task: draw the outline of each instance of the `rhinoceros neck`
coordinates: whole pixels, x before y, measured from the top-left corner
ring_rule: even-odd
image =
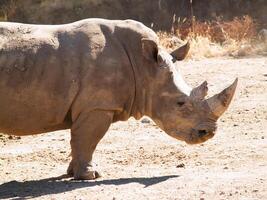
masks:
[[[135,89],[132,101],[131,109],[129,111],[129,116],[138,119],[145,115],[148,115],[150,107],[149,98],[150,100],[150,84],[149,80],[151,77],[151,70],[150,66],[144,65],[142,52],[141,41],[142,38],[149,38],[157,40],[157,36],[152,30],[137,22],[130,20],[126,20],[120,25],[115,28],[115,34],[117,34],[120,41],[127,55],[129,63],[129,68],[131,69],[134,79]],[[127,40],[121,39],[122,38],[127,38]]]
[[[150,95],[150,93],[148,89],[144,87],[143,88],[138,86],[138,83],[137,85],[136,95],[135,97],[134,104],[133,104],[131,116],[132,116],[136,119],[139,119],[145,115],[151,117],[152,117],[152,99]]]
[[[133,101],[129,115],[130,116],[134,117],[135,119],[139,119],[146,114],[146,104],[147,94],[146,73],[146,69],[144,68],[140,68],[141,63],[139,59],[143,56],[142,55],[138,55],[138,53],[134,52],[126,45],[124,45],[124,49],[128,57],[129,63],[134,79],[134,87],[135,89],[133,98],[132,103]]]
[[[130,111],[129,116],[138,119],[145,115],[149,115],[151,108],[151,94],[150,85],[151,73],[148,69],[148,67],[143,65],[141,57],[142,59],[141,51],[133,51],[132,48],[127,45],[124,45],[124,49],[128,57],[129,63],[134,79],[134,87],[135,89],[133,98],[132,103],[133,101]],[[140,49],[142,48],[137,46],[136,49]]]

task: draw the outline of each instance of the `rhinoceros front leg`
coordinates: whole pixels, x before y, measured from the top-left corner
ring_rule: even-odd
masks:
[[[71,138],[72,160],[67,171],[68,175],[74,176],[74,179],[94,179],[99,177],[99,173],[93,169],[92,162],[92,157],[96,147],[99,142],[105,134],[109,127],[112,122],[113,116],[113,112],[96,110],[98,111],[92,111],[88,113],[82,113],[78,118],[73,124],[71,130]]]

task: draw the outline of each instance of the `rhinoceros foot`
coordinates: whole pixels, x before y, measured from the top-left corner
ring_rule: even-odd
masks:
[[[100,174],[99,172],[92,169],[93,170],[89,170],[78,174],[74,174],[71,176],[73,176],[75,180],[93,180],[98,178],[102,176]]]
[[[93,180],[98,178],[102,176],[101,175],[98,171],[94,170],[93,166],[90,166],[90,165],[86,167],[76,166],[74,170],[73,164],[73,160],[69,165],[68,169],[67,170],[67,174],[70,176],[74,177],[74,179],[79,180]]]
[[[74,175],[74,179],[83,180],[93,180],[98,178],[102,176],[99,174],[99,172],[92,170],[93,171],[88,171],[83,173],[76,177]]]

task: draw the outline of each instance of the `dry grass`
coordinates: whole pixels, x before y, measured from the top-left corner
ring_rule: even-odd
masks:
[[[202,22],[194,20],[193,27],[191,22],[185,19],[181,21],[180,19],[174,21],[173,26],[171,33],[162,32],[158,32],[159,38],[160,36],[161,45],[168,49],[172,49],[178,46],[183,42],[177,38],[181,38],[183,40],[191,40],[191,49],[189,53],[189,57],[197,59],[207,57],[211,57],[230,56],[237,57],[261,54],[266,54],[267,50],[267,44],[257,40],[257,25],[251,17],[247,16],[244,16],[240,18],[235,18],[231,21],[223,21],[222,19],[218,19],[214,21],[206,22]]]

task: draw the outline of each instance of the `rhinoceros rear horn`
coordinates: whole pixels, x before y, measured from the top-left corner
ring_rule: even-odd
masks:
[[[208,86],[206,85],[208,85],[207,81],[204,81],[202,84],[195,88],[193,88],[190,94],[190,98],[191,97],[195,99],[203,100],[207,94],[208,90]]]
[[[190,43],[188,41],[186,44],[178,48],[171,53],[171,54],[175,59],[179,61],[185,59],[185,58],[187,55],[189,51],[190,47]]]
[[[228,87],[221,92],[208,99],[207,98],[207,102],[213,114],[218,118],[224,113],[230,104],[231,101],[233,97],[237,86],[238,81],[237,77],[234,82]]]

